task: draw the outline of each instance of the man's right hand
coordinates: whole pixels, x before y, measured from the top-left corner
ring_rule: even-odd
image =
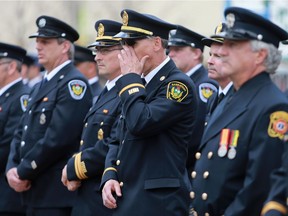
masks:
[[[103,204],[108,208],[111,209],[117,208],[117,202],[116,198],[122,196],[120,185],[118,181],[111,179],[112,180],[108,180],[105,184],[102,191]]]
[[[7,172],[6,176],[10,187],[14,189],[17,192],[23,192],[29,190],[31,186],[31,182],[28,180],[22,180],[20,179],[18,174],[17,169],[15,166],[14,168],[12,168]]]

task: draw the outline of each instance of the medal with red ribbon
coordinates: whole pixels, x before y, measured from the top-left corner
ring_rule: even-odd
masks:
[[[229,146],[228,155],[227,155],[229,159],[234,159],[236,156],[236,148],[238,143],[239,131],[240,130],[232,130],[230,136]]]
[[[222,129],[220,137],[220,141],[219,145],[218,154],[219,157],[223,157],[227,154],[229,141],[230,135],[230,129],[225,128],[227,129]]]

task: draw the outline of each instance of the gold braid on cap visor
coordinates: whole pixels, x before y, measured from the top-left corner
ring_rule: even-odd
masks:
[[[119,41],[122,39],[120,38],[115,38],[112,36],[99,36],[101,37],[96,37],[96,41],[99,40],[110,40]]]
[[[121,30],[131,31],[135,31],[140,33],[144,33],[144,34],[152,36],[153,34],[153,32],[143,29],[135,27],[129,26],[123,26],[122,25]]]

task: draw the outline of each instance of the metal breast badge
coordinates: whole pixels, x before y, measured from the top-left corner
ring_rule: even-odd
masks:
[[[46,116],[43,112],[40,116],[40,121],[38,122],[42,125],[46,123]]]

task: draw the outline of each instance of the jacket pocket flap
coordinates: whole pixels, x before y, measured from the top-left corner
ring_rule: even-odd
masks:
[[[180,184],[179,179],[173,178],[163,178],[159,179],[154,179],[146,180],[144,184],[144,189],[148,189],[161,188],[171,188],[180,187]]]

